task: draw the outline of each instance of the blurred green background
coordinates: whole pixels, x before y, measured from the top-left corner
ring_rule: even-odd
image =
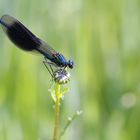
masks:
[[[62,140],[139,140],[140,134],[140,46],[140,0],[118,0],[116,1],[110,0],[41,0],[37,1],[33,0],[0,0],[0,17],[4,14],[9,14],[15,17],[19,20],[34,33],[52,46],[56,50],[65,55],[67,59],[72,58],[75,63],[74,69],[70,70],[71,76],[71,82],[65,86],[71,90],[66,95],[64,101],[61,106],[61,129],[66,124],[68,116],[72,116],[75,111],[81,109],[83,110],[83,114],[74,121]],[[37,56],[27,53],[15,47],[7,38],[1,28],[0,30],[0,140],[51,140],[54,120],[53,115],[53,102],[48,91],[50,84],[50,77],[42,62],[44,57]]]

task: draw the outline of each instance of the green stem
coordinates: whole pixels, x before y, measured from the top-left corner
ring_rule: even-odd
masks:
[[[55,108],[55,115],[54,113],[55,117],[54,124],[53,139],[51,140],[57,140],[58,138],[59,122],[59,118],[60,104],[60,93],[61,95],[60,90],[60,84],[56,83],[56,89],[55,93],[56,95]]]
[[[72,118],[70,119],[72,120],[69,120],[64,128],[60,134],[59,139],[60,140],[61,138],[64,134],[70,125],[76,117],[78,115],[74,114]]]

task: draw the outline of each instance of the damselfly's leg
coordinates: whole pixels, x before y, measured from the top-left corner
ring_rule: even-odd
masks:
[[[48,61],[46,57],[45,58],[44,57],[45,61],[49,66],[53,74],[54,72],[54,71],[52,67],[53,66],[57,67],[57,65],[55,63]]]
[[[65,66],[64,65],[63,70],[67,70],[67,66]]]
[[[53,76],[53,70],[49,63],[50,69],[48,67],[47,64],[48,64],[48,62],[44,61],[43,62],[48,71],[52,77],[55,77]],[[51,69],[51,70],[50,70]]]
[[[55,63],[48,61],[49,60],[45,57],[44,56],[45,61],[43,61],[44,64],[48,71],[52,77],[53,79],[54,77],[54,71],[52,67],[52,66],[57,67],[57,65]],[[47,65],[48,63],[49,67]]]

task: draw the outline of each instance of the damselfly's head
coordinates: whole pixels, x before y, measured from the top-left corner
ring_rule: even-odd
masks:
[[[74,65],[74,62],[72,60],[68,60],[67,64],[69,68],[71,68],[72,69]]]

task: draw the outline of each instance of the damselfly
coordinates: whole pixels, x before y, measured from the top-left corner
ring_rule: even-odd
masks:
[[[72,60],[66,60],[64,56],[60,53],[57,52],[53,49],[45,42],[36,36],[23,25],[23,24],[13,17],[9,15],[3,15],[0,20],[0,24],[2,25],[2,28],[10,40],[18,47],[23,50],[28,51],[35,51],[43,55],[44,55],[45,61],[43,61],[43,62],[51,75],[51,76],[55,76],[53,74],[53,70],[52,66],[58,67],[59,68],[65,70],[66,67],[68,67],[72,69],[74,64]],[[49,69],[48,67],[46,64],[46,63],[49,64]]]

